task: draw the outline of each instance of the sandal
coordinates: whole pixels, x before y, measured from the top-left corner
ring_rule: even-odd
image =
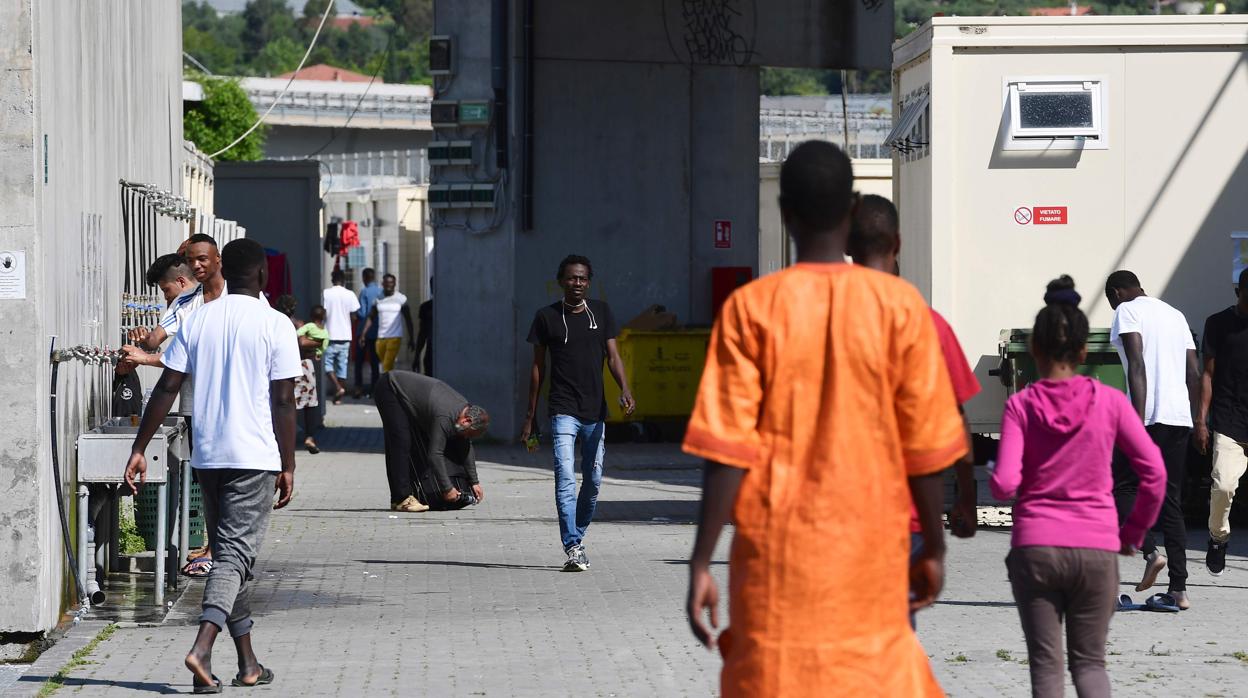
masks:
[[[209,576],[213,567],[214,563],[213,559],[208,557],[199,557],[190,561],[180,569],[180,573],[185,576],[192,578],[205,578]]]
[[[1117,601],[1115,610],[1119,612],[1126,611],[1141,610],[1146,609],[1144,605],[1134,603],[1129,595],[1125,594],[1122,594]]]
[[[235,687],[253,687],[271,684],[274,680],[274,673],[269,669],[260,664],[261,673],[258,678],[252,683],[246,683],[242,680],[241,675],[237,675],[232,681],[231,685]]]
[[[347,392],[345,389],[339,389],[335,395],[333,399],[333,404],[337,405],[341,405],[343,396],[345,396]]]
[[[1144,605],[1147,610],[1159,612],[1171,612],[1176,613],[1181,610],[1177,604],[1177,600],[1173,596],[1168,593],[1159,593],[1151,595],[1146,601]]]
[[[319,453],[320,449],[312,439],[305,439],[304,446],[308,453],[314,455]]]
[[[223,686],[221,680],[214,675],[212,675],[213,684],[209,685],[201,685],[193,682],[192,689],[192,694],[219,694],[223,692]]]

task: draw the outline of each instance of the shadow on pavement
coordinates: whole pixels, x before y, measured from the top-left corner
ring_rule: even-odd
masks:
[[[322,453],[384,453],[384,441],[381,427],[361,427],[342,426],[324,428],[316,436],[316,442]],[[308,454],[304,451],[300,439],[297,457],[302,458],[315,458],[315,455]]]
[[[604,474],[611,478],[656,482],[689,486],[700,486],[703,460],[683,453],[677,444],[650,444],[614,443],[608,441],[606,447]],[[496,444],[482,444],[477,447],[477,461],[530,469],[548,473],[552,471],[552,455],[549,443],[543,443],[537,452],[530,453],[518,445]],[[576,469],[580,473],[579,461]]]
[[[414,565],[437,566],[467,567],[487,569],[515,569],[560,572],[561,566],[492,563],[456,561],[419,560],[353,560],[359,563],[383,565]]]
[[[993,601],[963,601],[943,600],[936,600],[936,605],[960,606],[975,607],[992,607],[1009,608],[1017,606],[1015,602]]]
[[[180,694],[184,692],[167,683],[159,683],[128,681],[117,681],[83,678],[65,677],[63,681],[63,687],[68,688],[76,687],[80,688],[90,686],[123,688],[132,690],[162,694]],[[17,685],[28,683],[43,683],[52,677],[27,674],[19,679]]]

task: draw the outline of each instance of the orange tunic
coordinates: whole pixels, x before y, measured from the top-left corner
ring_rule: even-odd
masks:
[[[719,640],[724,659],[721,685],[724,696],[938,696],[943,694],[908,620],[909,477],[943,470],[966,452],[966,441],[930,311],[915,288],[893,276],[848,264],[799,264],[742,287],[727,300],[716,323],[684,450],[718,463],[746,469],[734,510],[736,528],[731,550],[729,593],[730,627]]]

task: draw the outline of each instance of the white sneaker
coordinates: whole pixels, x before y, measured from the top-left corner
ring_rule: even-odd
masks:
[[[563,567],[563,571],[568,572],[579,572],[588,571],[590,564],[583,545],[577,544],[567,549],[567,559]]]

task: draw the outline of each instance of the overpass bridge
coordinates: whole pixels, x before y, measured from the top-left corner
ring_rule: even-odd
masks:
[[[422,143],[431,137],[430,108],[433,96],[429,86],[377,83],[295,80],[265,121],[272,126],[425,132]],[[848,115],[850,156],[857,158],[882,158],[891,156],[883,142],[892,125],[891,102],[889,95],[849,95],[843,111],[838,97],[761,97],[760,102],[759,129],[759,156],[764,161],[781,161],[793,147],[803,139],[818,138],[841,144]],[[281,78],[243,78],[241,84],[257,112],[262,113],[277,101],[288,80]],[[282,152],[274,154],[293,158],[295,154]],[[391,150],[387,148],[369,148],[373,150]],[[409,150],[410,145],[395,150]]]

